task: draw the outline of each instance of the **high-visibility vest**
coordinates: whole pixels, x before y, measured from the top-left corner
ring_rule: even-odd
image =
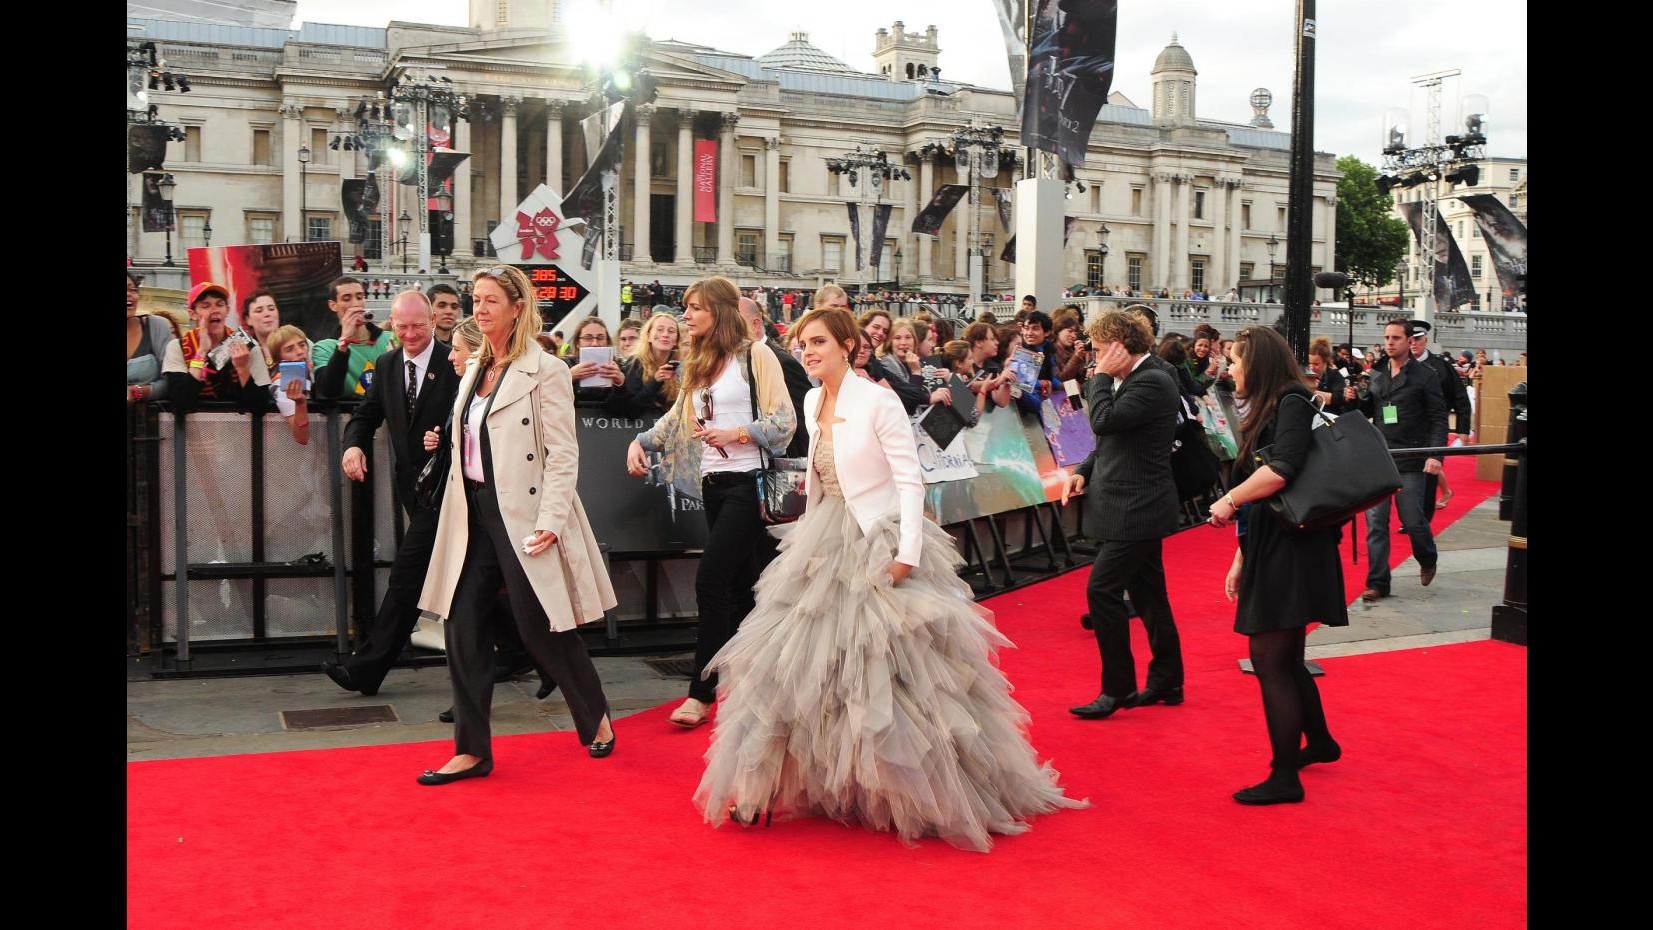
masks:
[[[628,284],[622,287],[621,294],[622,303],[629,304],[632,302],[632,286]]]

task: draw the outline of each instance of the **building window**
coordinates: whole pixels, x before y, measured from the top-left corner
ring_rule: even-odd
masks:
[[[1190,262],[1190,274],[1192,290],[1201,293],[1205,293],[1206,258],[1192,258]]]
[[[1464,234],[1463,225],[1463,221],[1459,221],[1455,223],[1454,236],[1458,239],[1462,239]]]
[[[897,247],[897,239],[886,239],[880,257],[878,272],[878,280],[886,282],[896,282],[896,275],[894,265],[894,257]]]
[[[783,235],[778,238],[776,254],[771,259],[771,266],[770,270],[780,272],[792,272],[792,253],[793,239],[791,235]]]
[[[509,0],[496,0],[496,26],[503,26],[507,24],[509,20]]]
[[[751,230],[737,230],[736,234],[735,257],[737,264],[752,266],[761,264],[761,254],[760,250],[761,232]]]
[[[310,135],[311,165],[332,165],[336,163],[336,159],[329,145],[328,130],[320,128],[311,128]]]
[[[1131,215],[1139,217],[1143,215],[1143,188],[1139,186],[1133,186],[1131,196]]]
[[[739,186],[745,188],[753,188],[757,187],[756,176],[757,172],[756,167],[757,159],[755,155],[741,154],[740,159],[740,173]]]
[[[1483,256],[1478,254],[1471,256],[1471,273],[1474,278],[1481,278],[1483,273]]]
[[[1509,205],[1512,210],[1520,207],[1520,195],[1511,193]]]
[[[1287,222],[1286,216],[1287,212],[1286,207],[1282,206],[1277,206],[1277,229],[1280,231],[1285,231]]]
[[[778,192],[785,193],[790,192],[790,169],[788,160],[780,160],[779,165]]]
[[[179,230],[179,245],[184,249],[206,247],[204,228],[208,221],[208,214],[204,212],[191,212],[177,211],[177,226]]]
[[[360,246],[364,259],[378,260],[382,259],[381,240],[381,220],[376,217],[368,219],[368,229],[366,238]]]
[[[1087,250],[1085,254],[1086,266],[1086,286],[1092,288],[1098,288],[1104,285],[1104,276],[1103,257],[1101,252],[1097,250]]]
[[[1193,219],[1205,219],[1205,210],[1206,192],[1202,191],[1194,191]]]
[[[270,129],[254,129],[252,133],[252,155],[250,164],[257,166],[273,166],[272,156],[271,135]]]
[[[1251,280],[1254,273],[1255,265],[1253,262],[1241,262],[1239,268],[1239,276],[1240,280],[1245,281]]]
[[[1246,201],[1242,201],[1241,210],[1241,228],[1248,231],[1252,229],[1251,203]]]
[[[845,241],[844,237],[822,237],[822,269],[831,273],[841,273],[843,269],[843,262]]]
[[[332,216],[311,214],[306,217],[305,241],[329,241],[333,240],[332,229]]]
[[[1478,222],[1470,226],[1470,234],[1471,238],[1480,238],[1481,236]]]
[[[1511,183],[1517,183],[1520,179],[1520,168],[1509,168],[1509,179]]]
[[[1146,255],[1132,253],[1127,255],[1127,285],[1132,292],[1139,292],[1142,288],[1142,271],[1145,261]]]
[[[267,215],[249,217],[247,223],[247,242],[251,244],[268,244],[275,242],[275,235],[276,217]]]
[[[202,161],[201,126],[186,126],[185,130],[184,151],[184,162],[198,162]]]
[[[650,161],[650,169],[651,177],[661,178],[670,176],[668,172],[668,163],[665,142],[651,142]]]

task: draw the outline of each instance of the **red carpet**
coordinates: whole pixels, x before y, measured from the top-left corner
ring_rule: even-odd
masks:
[[[1034,718],[1033,739],[1092,808],[1037,819],[1030,834],[1001,839],[989,855],[960,852],[936,840],[908,850],[891,837],[811,819],[748,830],[706,827],[690,804],[709,730],[678,731],[665,724],[665,707],[622,720],[614,757],[590,761],[568,733],[496,738],[496,774],[434,790],[416,785],[414,775],[447,759],[448,742],[140,763],[128,765],[128,913],[130,926],[469,928],[797,927],[1521,927],[1526,909],[1526,652],[1491,642],[1325,660],[1321,691],[1345,759],[1305,771],[1306,803],[1272,808],[1242,808],[1228,794],[1266,775],[1267,744],[1255,682],[1234,668],[1245,641],[1231,632],[1232,608],[1220,599],[1220,572],[1233,541],[1221,532],[1200,530],[1180,535],[1166,546],[1188,669],[1188,703],[1123,712],[1105,721],[1076,721],[1064,709],[1094,696],[1097,676],[1095,641],[1076,625],[1083,571],[989,602],[1018,648],[1003,655],[1004,666]],[[1486,491],[1465,479],[1440,526]]]

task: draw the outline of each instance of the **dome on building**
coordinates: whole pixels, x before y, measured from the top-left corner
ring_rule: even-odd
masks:
[[[796,69],[858,75],[862,73],[826,53],[810,43],[806,32],[793,32],[786,44],[757,58],[758,62],[766,67],[780,69]]]
[[[1177,36],[1174,32],[1170,44],[1163,50],[1157,58],[1151,73],[1159,73],[1163,71],[1174,70],[1197,72],[1191,57],[1187,51],[1178,43]]]

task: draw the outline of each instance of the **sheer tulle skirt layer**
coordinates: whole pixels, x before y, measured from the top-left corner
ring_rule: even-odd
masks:
[[[733,804],[744,818],[771,809],[778,815],[817,814],[898,834],[904,842],[935,835],[961,848],[987,851],[991,834],[1023,833],[1028,816],[1086,803],[1063,797],[1056,770],[1038,761],[1025,733],[1028,717],[992,659],[995,648],[1013,645],[992,625],[990,613],[976,606],[954,569],[959,562],[950,536],[926,520],[921,563],[899,587],[891,587],[886,569],[896,549],[897,523],[883,518],[865,536],[841,499],[827,496],[796,524],[782,528],[780,554],[757,585],[756,607],[710,665],[720,673],[720,703],[706,770],[694,799],[710,822],[721,824]]]

